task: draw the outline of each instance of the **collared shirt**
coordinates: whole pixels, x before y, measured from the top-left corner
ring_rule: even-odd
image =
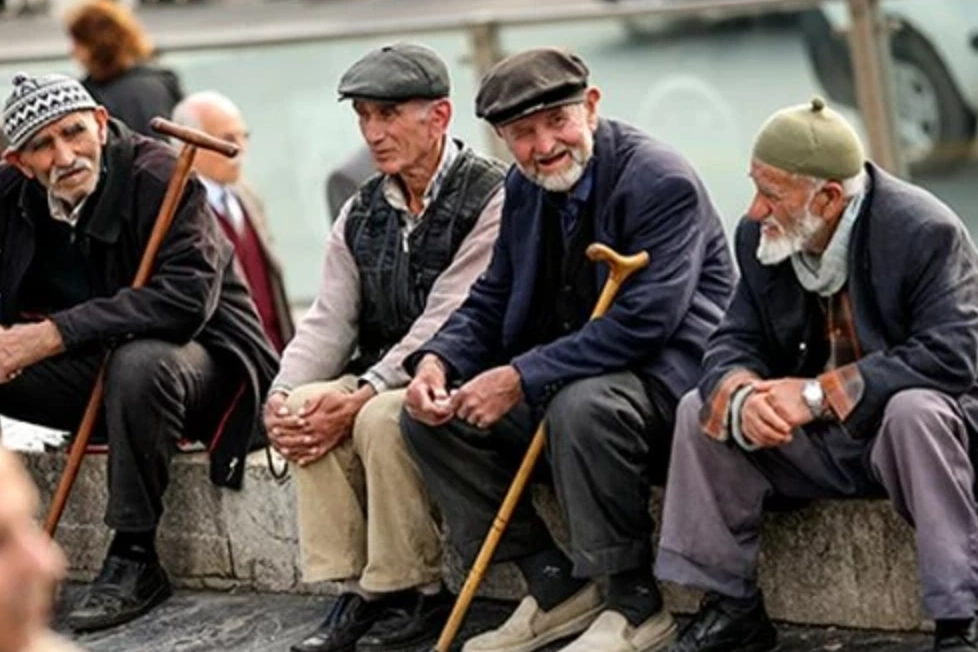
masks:
[[[445,136],[444,138],[441,158],[435,172],[430,181],[422,197],[422,210],[416,215],[411,212],[408,199],[405,194],[401,181],[393,175],[386,175],[382,187],[385,198],[391,206],[404,214],[404,218],[402,225],[402,233],[405,238],[419,225],[429,207],[438,194],[452,165],[460,153],[458,146],[452,138]]]
[[[594,184],[595,165],[593,156],[588,162],[580,179],[568,192],[545,192],[545,201],[559,214],[564,244],[567,243],[577,226],[580,216],[589,202]]]
[[[238,199],[228,186],[222,185],[201,175],[197,175],[206,189],[208,203],[213,210],[230,222],[236,232],[243,233],[245,215]]]
[[[438,194],[446,178],[448,173],[459,154],[459,148],[452,138],[445,136],[439,165],[431,179],[422,198],[422,211],[416,215],[411,212],[408,201],[400,181],[392,175],[386,176],[382,186],[385,198],[393,207],[402,213],[403,217],[401,231],[403,247],[407,252],[409,238],[414,229],[419,225],[428,209]],[[377,393],[391,389],[381,376],[372,370],[367,370],[359,379],[361,383],[369,383]]]
[[[65,203],[54,195],[50,190],[47,194],[47,199],[50,215],[54,220],[66,223],[73,227],[76,226],[82,210],[87,200],[87,197],[83,199],[69,211]]]

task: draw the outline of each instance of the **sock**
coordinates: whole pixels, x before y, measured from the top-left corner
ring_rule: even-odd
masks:
[[[936,630],[936,634],[940,637],[953,636],[957,634],[962,634],[966,633],[974,618],[966,618],[964,619],[939,619],[935,620]]]
[[[132,532],[116,532],[109,549],[108,556],[117,556],[132,560],[148,562],[157,560],[155,545],[156,530]]]
[[[352,579],[347,579],[339,582],[341,592],[346,593],[353,593],[358,595],[368,602],[376,601],[383,597],[386,594],[368,591],[360,585],[359,579],[354,578]]]
[[[763,601],[761,591],[755,586],[747,597],[733,597],[716,593],[708,593],[706,598],[721,601],[724,606],[724,611],[738,615],[742,615],[759,608],[763,608],[762,603]]]
[[[643,566],[642,568],[609,575],[607,601],[607,608],[623,614],[632,626],[637,626],[658,612],[663,608],[663,601],[655,580],[649,567]]]
[[[578,592],[587,582],[572,576],[572,561],[558,548],[554,546],[542,551],[516,561],[516,562],[528,584],[529,592],[536,600],[542,611],[549,611]]]
[[[443,583],[439,580],[416,587],[418,592],[424,595],[433,596],[439,594],[443,589]]]

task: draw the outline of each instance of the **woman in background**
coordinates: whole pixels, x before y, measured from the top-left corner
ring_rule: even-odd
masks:
[[[72,41],[72,56],[88,72],[82,82],[97,102],[106,107],[110,115],[122,121],[133,130],[148,136],[160,138],[150,127],[151,118],[158,116],[168,117],[184,95],[175,72],[150,64],[153,48],[150,39],[129,9],[122,4],[107,0],[86,0],[71,8],[66,15],[66,29]]]

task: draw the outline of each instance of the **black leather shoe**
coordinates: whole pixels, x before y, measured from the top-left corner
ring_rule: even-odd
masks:
[[[936,621],[934,650],[942,652],[970,652],[978,649],[978,620],[973,618],[965,624],[958,622]]]
[[[172,589],[166,573],[158,561],[138,561],[116,556],[108,556],[98,576],[66,618],[69,627],[78,632],[99,630],[123,624],[147,612],[171,596]]]
[[[670,652],[767,652],[777,648],[777,633],[764,608],[763,601],[760,596],[751,604],[746,605],[741,601],[714,594],[709,594],[704,598],[699,611],[693,620],[684,630],[675,644],[670,648]]]
[[[385,613],[391,603],[390,598],[368,601],[356,593],[343,593],[336,600],[326,618],[310,636],[291,647],[291,652],[354,652],[357,642]]]
[[[403,602],[401,606],[390,608],[384,616],[361,639],[356,649],[360,652],[382,652],[416,648],[436,640],[453,607],[454,597],[444,586],[437,594],[431,595],[415,592],[413,599]]]

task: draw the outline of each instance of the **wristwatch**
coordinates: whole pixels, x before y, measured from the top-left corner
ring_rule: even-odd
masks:
[[[816,379],[810,379],[803,384],[801,392],[804,401],[814,417],[818,419],[823,417],[827,411],[825,405],[825,394],[820,382]]]

